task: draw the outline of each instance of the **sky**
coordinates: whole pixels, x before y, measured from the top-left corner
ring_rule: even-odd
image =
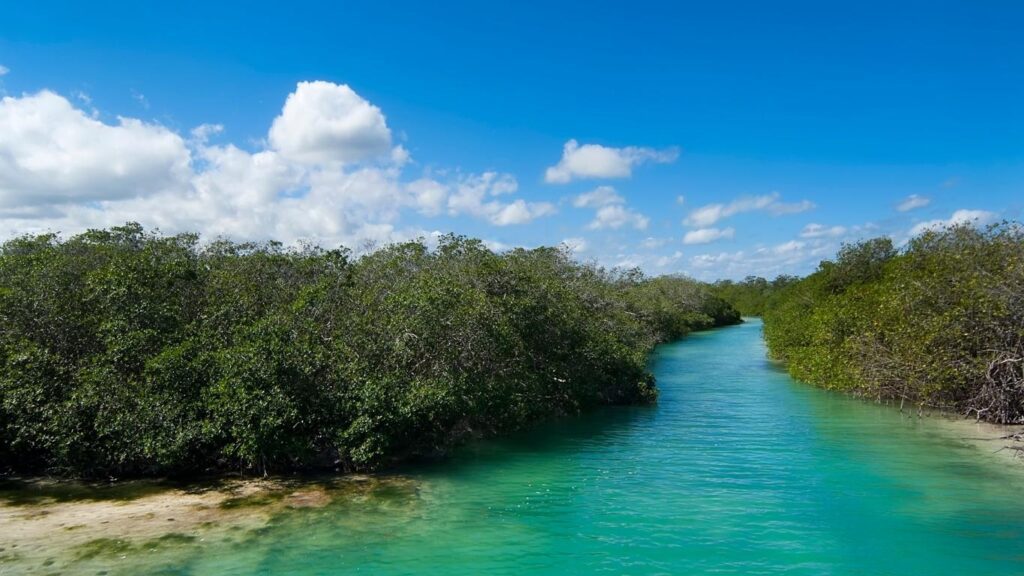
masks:
[[[323,2],[0,2],[0,239],[48,231],[66,234],[133,221],[166,233],[190,231],[242,240],[304,241],[363,250],[391,242],[452,232],[480,238],[495,250],[564,244],[582,261],[709,279],[808,273],[846,242],[886,235],[900,243],[928,228],[959,221],[976,225],[1022,218],[1024,192],[1024,4],[1017,2]]]

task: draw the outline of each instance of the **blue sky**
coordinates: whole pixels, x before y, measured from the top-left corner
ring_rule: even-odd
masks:
[[[1008,2],[708,3],[583,2],[337,3],[62,3],[40,1],[6,6],[0,30],[0,237],[52,229],[68,233],[131,219],[168,231],[193,230],[245,239],[309,240],[355,247],[451,231],[483,238],[496,248],[568,242],[583,260],[707,278],[808,272],[842,242],[885,233],[898,241],[939,222],[1019,219],[1024,199],[1024,4]]]

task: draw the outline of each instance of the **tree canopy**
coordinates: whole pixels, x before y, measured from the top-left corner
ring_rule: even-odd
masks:
[[[1024,423],[1024,232],[1018,223],[1003,223],[980,230],[964,225],[924,232],[898,251],[887,237],[845,246],[833,261],[823,262],[815,273],[787,287],[769,299],[764,316],[766,340],[773,356],[785,362],[793,376],[827,388],[851,391],[872,398],[896,400],[953,410],[998,423]]]
[[[743,281],[721,280],[711,285],[712,292],[730,304],[744,316],[763,316],[767,303],[773,295],[787,286],[797,281],[797,277],[785,275],[781,275],[770,281],[758,276],[747,276]]]
[[[278,243],[201,242],[195,234],[164,236],[131,224],[63,239],[53,234],[19,237],[0,246],[0,460],[9,470],[85,476],[179,474],[210,470],[276,471],[314,467],[360,470],[442,452],[467,437],[514,429],[543,418],[573,413],[598,405],[651,402],[657,395],[646,357],[655,344],[696,330],[740,321],[736,311],[697,281],[676,277],[646,278],[637,271],[607,270],[573,261],[564,249],[544,248],[493,253],[478,240],[446,235],[433,250],[420,240],[392,245],[357,258],[345,249],[287,248]]]

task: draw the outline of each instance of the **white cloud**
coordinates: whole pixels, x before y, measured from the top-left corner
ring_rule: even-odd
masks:
[[[815,204],[808,200],[800,200],[802,201],[791,203],[774,203],[768,206],[768,212],[775,216],[794,214],[805,212],[815,208]]]
[[[924,207],[929,205],[931,201],[930,198],[920,196],[916,194],[912,194],[905,199],[897,206],[897,210],[901,212],[905,212]]]
[[[956,225],[968,224],[980,226],[991,223],[998,218],[998,214],[989,211],[979,210],[960,209],[954,212],[949,219],[936,219],[916,224],[909,232],[909,236],[913,237],[928,230],[933,230]]]
[[[613,187],[609,186],[599,186],[593,190],[579,195],[573,199],[573,206],[580,208],[595,208],[612,204],[621,204],[625,202],[624,198],[617,193]]]
[[[725,263],[736,262],[740,261],[744,255],[743,250],[731,253],[724,252],[716,254],[702,254],[696,255],[691,258],[691,265],[697,268],[710,268],[718,266]]]
[[[722,219],[741,213],[766,209],[778,200],[778,193],[773,193],[768,195],[739,198],[727,204],[720,203],[707,205],[698,208],[691,212],[687,220],[688,224],[699,226],[712,225]]]
[[[787,242],[777,245],[768,249],[769,252],[776,255],[785,255],[797,253],[803,249],[806,245],[803,241],[792,240]]]
[[[683,195],[679,195],[676,197],[676,201],[677,205],[681,205],[679,206],[685,205],[685,198]]]
[[[561,244],[574,254],[579,254],[586,251],[588,249],[589,245],[588,241],[584,238],[580,237],[570,237],[562,240]]]
[[[455,216],[461,214],[484,215],[495,210],[486,208],[487,198],[502,194],[517,188],[517,182],[512,175],[490,171],[477,175],[461,176],[456,183],[454,192],[449,198],[448,202],[449,214]]]
[[[489,220],[493,225],[502,226],[524,224],[541,217],[550,215],[554,213],[555,209],[553,205],[545,202],[537,203],[528,203],[521,199],[517,199],[511,203],[504,205],[500,205],[493,213],[489,214]]]
[[[548,168],[545,173],[545,181],[549,183],[567,183],[575,179],[602,178],[629,178],[634,167],[647,162],[662,163],[670,163],[677,159],[679,152],[674,148],[659,150],[651,148],[635,147],[614,148],[595,144],[580,145],[576,140],[570,140],[564,145],[562,157],[557,165]]]
[[[401,146],[390,147],[390,135],[378,110],[345,87],[316,82],[300,84],[286,102],[263,149],[250,152],[231,144],[213,145],[208,140],[224,130],[220,124],[207,124],[194,128],[187,138],[165,127],[125,117],[110,125],[89,116],[62,96],[49,92],[0,99],[0,236],[56,230],[68,233],[134,221],[169,232],[192,231],[244,240],[277,239],[288,243],[307,238],[325,245],[344,244],[354,248],[431,234],[423,229],[399,226],[404,210],[434,217],[446,211],[481,218],[496,226],[519,224],[554,213],[554,204],[512,198],[518,187],[513,176],[489,172],[438,181],[428,175],[410,182],[402,181],[401,170],[409,155]],[[296,133],[306,125],[313,135]],[[365,120],[366,115],[379,117],[380,123]]]
[[[0,65],[0,77],[4,76],[10,72],[9,68],[6,67],[2,65]]]
[[[64,98],[52,92],[43,91],[18,98],[6,97],[0,100],[0,206],[26,206],[77,201],[84,202],[125,198],[133,195],[185,189],[190,175],[190,150],[180,136],[164,127],[122,117],[116,125],[105,124],[89,117]]]
[[[167,199],[166,204],[175,207],[163,216],[180,219],[180,225],[170,226],[176,229],[188,226],[189,222],[197,222],[206,230],[214,230],[219,233],[250,238],[255,231],[246,228],[270,227],[281,216],[277,200],[280,191],[297,190],[303,182],[303,173],[273,151],[250,153],[231,145],[199,148],[198,153],[207,168],[193,177],[191,192]],[[244,214],[246,218],[222,218],[229,215],[237,216]]]
[[[640,255],[633,254],[631,255],[619,255],[619,257],[612,265],[614,268],[625,269],[637,268],[642,266],[648,260]]]
[[[709,227],[721,220],[741,213],[757,211],[766,211],[773,215],[779,215],[799,213],[812,209],[815,205],[807,200],[794,203],[786,203],[780,202],[780,193],[774,192],[767,195],[739,198],[727,204],[721,203],[710,204],[694,209],[684,221],[685,225],[696,227]]]
[[[448,188],[439,182],[429,178],[422,178],[405,185],[413,197],[416,208],[422,213],[429,216],[435,216],[441,213],[448,196]]]
[[[670,238],[663,238],[647,237],[642,243],[642,247],[649,249],[654,249],[659,248],[667,244],[673,240]]]
[[[835,253],[839,245],[833,241],[814,240],[810,241],[791,240],[777,245],[758,247],[752,250],[742,250],[733,252],[708,253],[695,255],[689,259],[689,265],[694,271],[696,277],[709,280],[728,277],[737,278],[753,275],[772,277],[782,273],[792,273],[800,271],[808,271],[821,259]]]
[[[654,262],[655,267],[662,269],[667,267],[677,262],[683,257],[683,253],[681,251],[677,251],[670,255],[658,257]]]
[[[410,159],[410,155],[407,149],[400,145],[398,145],[391,149],[390,156],[391,162],[396,166],[404,166]]]
[[[826,237],[833,238],[842,236],[847,233],[847,228],[840,226],[834,226],[830,227],[814,223],[812,223],[805,226],[799,235],[803,238],[824,238]]]
[[[683,238],[683,243],[689,245],[710,243],[720,239],[730,239],[734,237],[735,232],[734,228],[729,227],[724,229],[712,228],[706,228],[688,231]]]
[[[612,268],[627,269],[640,267],[649,273],[673,273],[678,272],[678,264],[682,259],[684,255],[680,250],[669,254],[620,253],[607,255],[602,253],[596,258],[599,263]]]
[[[640,230],[646,229],[649,224],[649,218],[627,207],[625,199],[610,186],[600,186],[591,191],[576,196],[573,200],[573,205],[578,208],[596,208],[594,219],[587,225],[588,229],[617,229],[627,226]]]
[[[384,155],[390,151],[391,134],[382,111],[361,97],[347,85],[321,81],[299,82],[294,92],[288,96],[280,115],[274,120],[269,133],[270,145],[288,159],[307,164],[348,164]]]
[[[618,204],[613,204],[604,206],[598,209],[593,220],[588,224],[588,228],[593,230],[602,229],[619,229],[627,225],[639,230],[644,230],[648,227],[649,219],[645,216],[623,206]]]
[[[527,223],[538,218],[554,214],[556,210],[553,204],[546,202],[529,202],[519,199],[510,203],[487,199],[513,193],[519,188],[514,177],[508,174],[500,174],[496,172],[486,172],[479,175],[470,175],[461,177],[454,186],[454,191],[448,196],[448,213],[452,216],[466,214],[485,219],[494,225],[501,226]]]
[[[220,124],[203,124],[194,128],[190,131],[193,141],[200,144],[205,144],[210,138],[223,132],[225,128]]]

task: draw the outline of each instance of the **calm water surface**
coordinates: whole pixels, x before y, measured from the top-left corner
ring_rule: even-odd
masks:
[[[371,498],[338,499],[327,507],[283,512],[265,528],[229,544],[193,543],[146,572],[171,574],[655,574],[1024,574],[1024,474],[1005,458],[971,444],[941,419],[902,416],[894,409],[863,403],[796,383],[766,360],[759,321],[694,336],[659,349],[652,360],[662,394],[656,407],[611,409],[505,440],[475,444],[444,463],[409,471],[415,489],[378,490]],[[123,558],[111,569],[130,572],[132,558]]]

